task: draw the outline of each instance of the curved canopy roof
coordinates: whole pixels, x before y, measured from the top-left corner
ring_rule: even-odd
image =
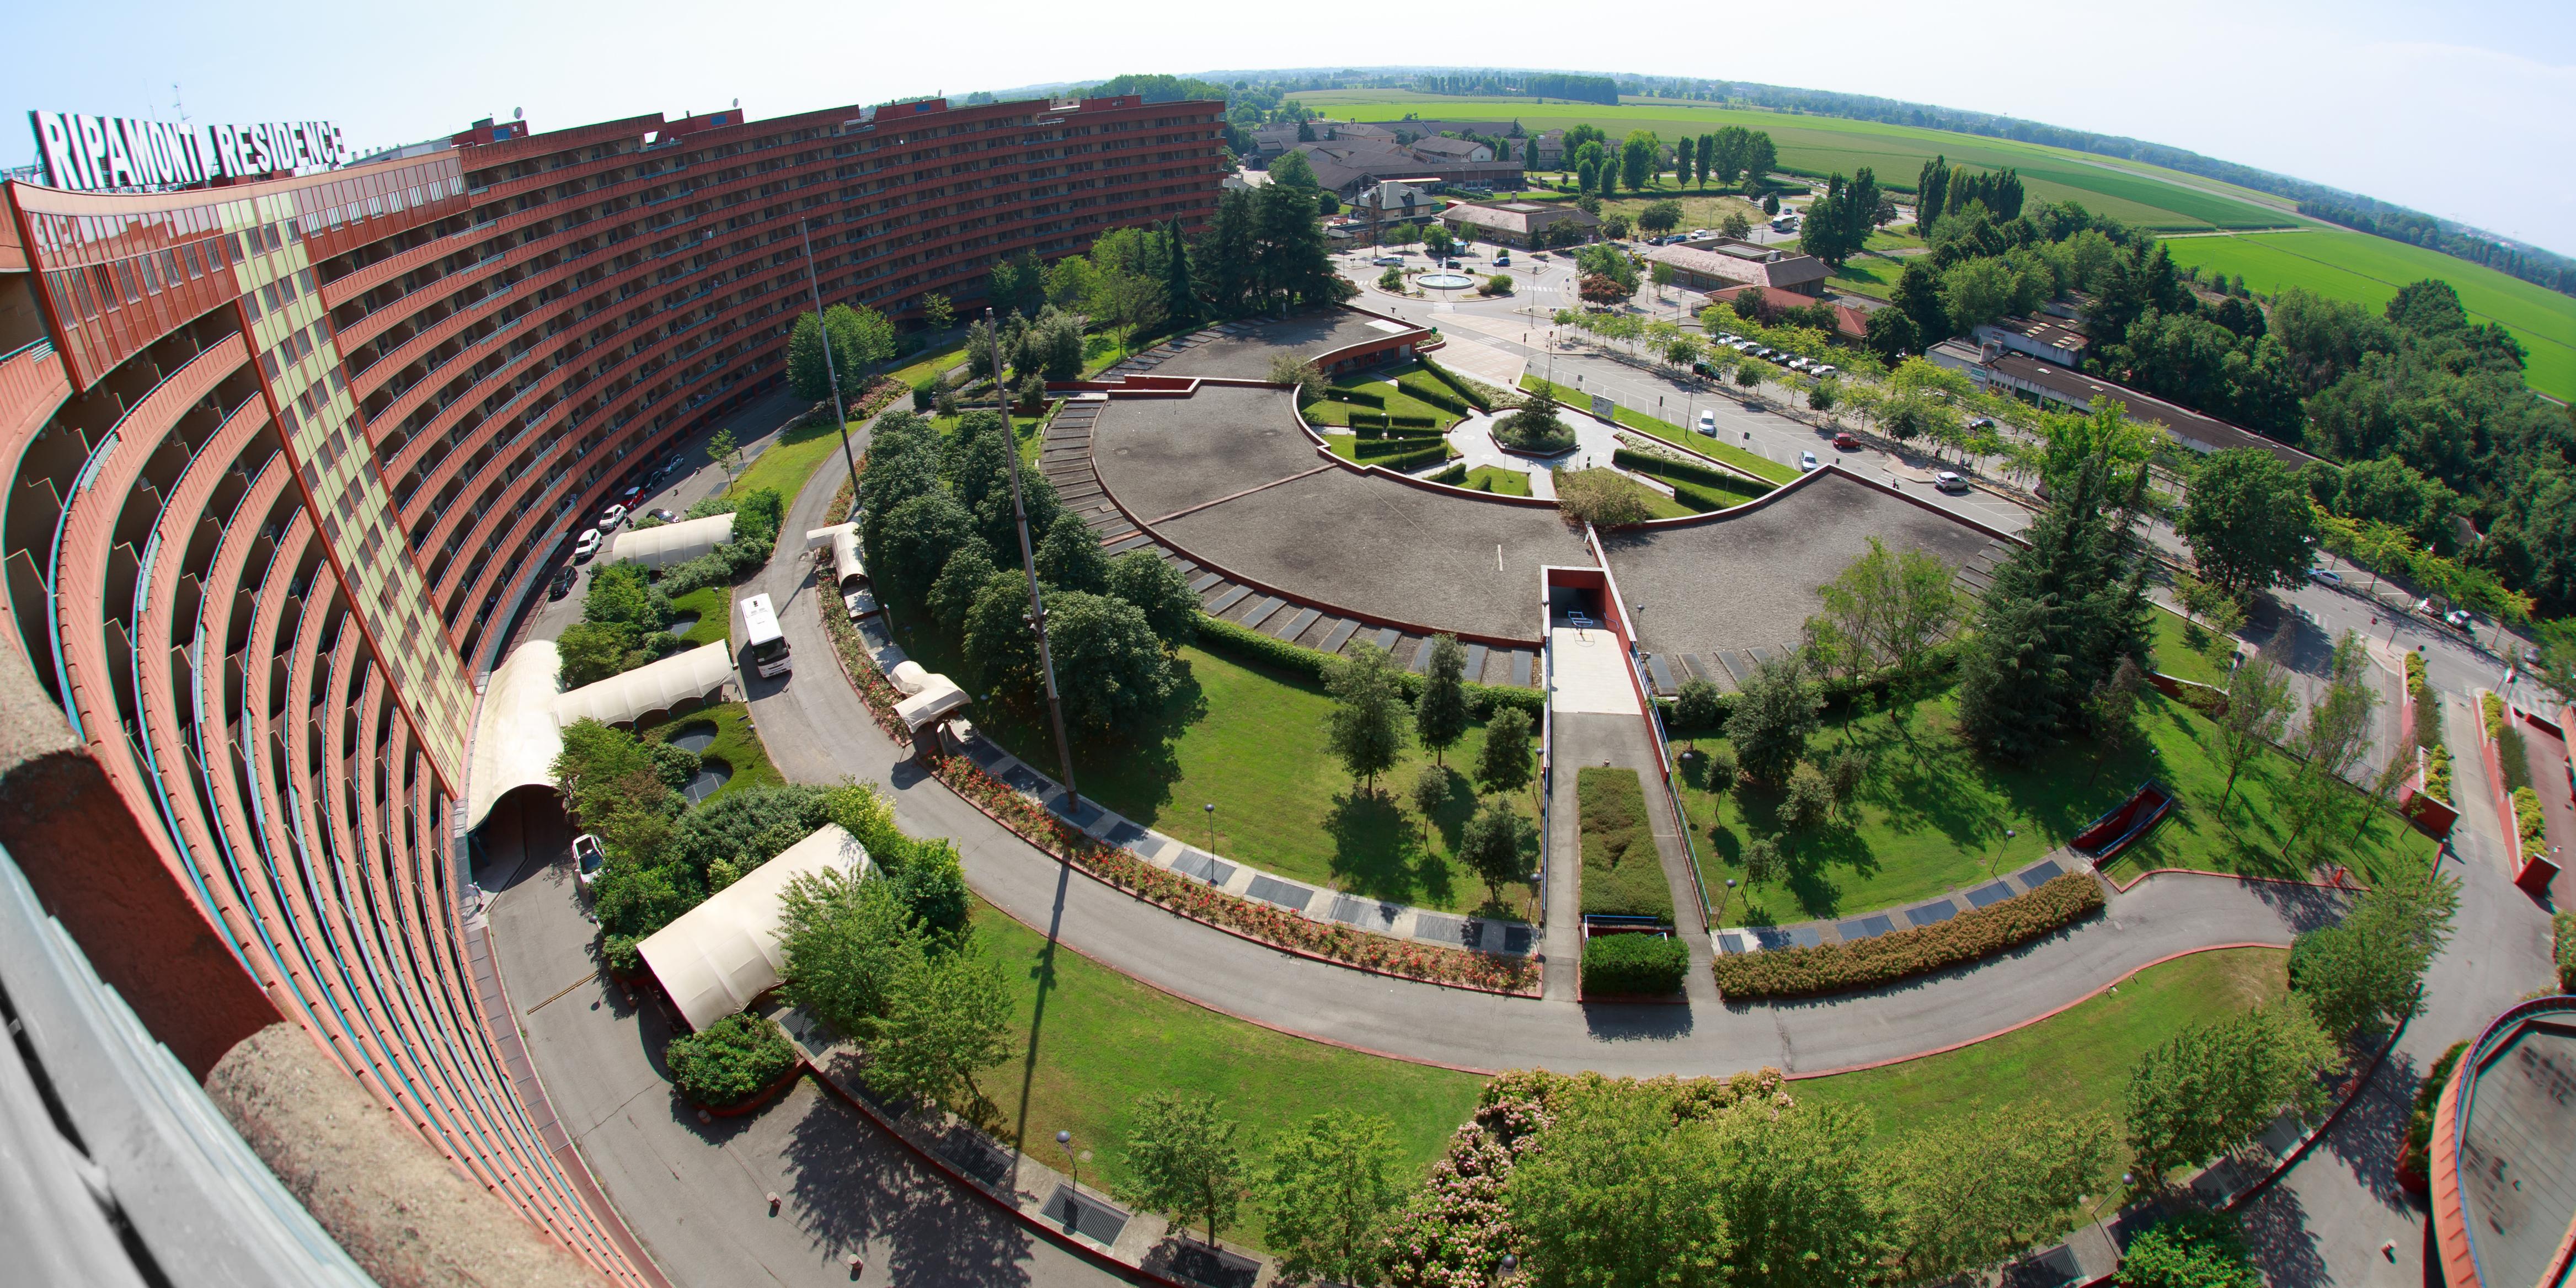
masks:
[[[717,641],[556,696],[552,709],[559,725],[590,717],[607,724],[630,723],[654,711],[668,711],[683,699],[706,699],[722,688],[734,675],[729,645]]]
[[[783,892],[800,875],[836,870],[853,876],[865,873],[870,861],[862,845],[838,824],[827,824],[640,942],[638,951],[694,1031],[748,1005],[762,993],[783,983],[784,956],[778,938]]]
[[[843,523],[807,531],[809,548],[816,548],[828,542],[833,553],[836,581],[846,589],[853,578],[864,581],[866,576],[859,552],[856,523]]]
[[[610,562],[634,561],[649,569],[658,569],[687,561],[709,552],[731,538],[734,516],[731,512],[704,518],[686,520],[643,529],[629,529],[620,533],[613,544]]]
[[[541,639],[529,641],[516,650],[494,671],[483,695],[471,751],[467,827],[478,827],[501,797],[519,787],[553,784],[550,767],[562,744],[554,713],[560,658],[554,641]]]

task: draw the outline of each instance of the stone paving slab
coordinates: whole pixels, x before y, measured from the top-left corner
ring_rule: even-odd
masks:
[[[1730,953],[1774,949],[1794,943],[1843,942],[1936,924],[1964,911],[1956,899],[1963,897],[1970,907],[1983,908],[2031,890],[2068,871],[2058,857],[2045,857],[2022,869],[1966,891],[1963,896],[1948,897],[1907,908],[1884,910],[1783,926],[1722,928],[1712,933],[1719,951]]]

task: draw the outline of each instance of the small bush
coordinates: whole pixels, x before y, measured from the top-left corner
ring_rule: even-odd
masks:
[[[1383,395],[1353,389],[1331,388],[1325,391],[1325,396],[1328,400],[1375,408],[1384,408],[1385,400]]]
[[[2491,740],[2500,738],[2507,727],[2508,722],[2505,705],[2497,694],[2489,692],[2481,694],[2480,702],[2486,734]]]
[[[1439,483],[1455,485],[1463,483],[1468,473],[1467,465],[1462,461],[1429,477],[1429,481]]]
[[[2098,881],[2088,873],[2069,873],[2053,879],[2034,891],[1935,924],[1854,941],[1721,956],[1713,967],[1721,994],[1736,999],[1800,997],[1877,987],[1985,958],[2046,935],[2099,913],[2106,904]]]
[[[934,409],[945,386],[937,374],[925,377],[913,386],[912,393],[913,408],[917,412],[927,413]]]
[[[800,1058],[794,1045],[774,1021],[738,1011],[719,1019],[698,1033],[672,1038],[664,1053],[676,1086],[689,1101],[715,1109],[742,1103],[795,1068]]]
[[[1479,293],[1486,296],[1499,296],[1514,294],[1515,282],[1508,274],[1496,273],[1487,278],[1479,289]]]
[[[1641,776],[1633,769],[1586,766],[1577,772],[1578,826],[1581,868],[1580,907],[1585,914],[1651,916],[1670,921],[1674,911],[1673,899],[1653,836]]]
[[[2128,1248],[2116,1280],[2120,1288],[2260,1288],[2266,1280],[2252,1261],[2237,1217],[2231,1213],[2186,1209],[2165,1218],[2135,1237]]]
[[[2522,852],[2527,857],[2543,853],[2546,849],[2545,818],[2541,804],[2533,788],[2525,786],[2514,789],[2511,796]]]
[[[2425,795],[2448,804],[2452,801],[2451,780],[2452,758],[2446,747],[2437,742],[2427,748],[2425,781],[2422,789]]]
[[[2396,1171],[2402,1179],[2410,1179],[2418,1189],[2429,1184],[2429,1148],[2434,1114],[2439,1098],[2458,1060],[2468,1045],[2467,1039],[2453,1044],[2428,1070],[2415,1092],[2405,1136],[2396,1165]],[[2563,920],[2571,915],[2562,911],[2558,916]]]
[[[1681,992],[1688,963],[1688,948],[1681,940],[1659,935],[1629,933],[1596,936],[1584,942],[1581,960],[1581,982],[1585,993],[1601,995],[1663,996]]]
[[[2576,993],[2576,911],[2560,910],[2553,916],[2553,948],[2560,989],[2562,993]]]

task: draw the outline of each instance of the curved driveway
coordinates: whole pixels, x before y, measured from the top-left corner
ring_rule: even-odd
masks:
[[[2112,901],[2107,916],[1981,966],[1837,1001],[1777,1005],[1585,1007],[1570,1000],[1505,999],[1387,978],[1289,956],[1164,912],[1075,873],[1003,828],[900,756],[841,673],[819,618],[802,532],[822,525],[841,473],[822,469],[790,507],[780,556],[748,589],[771,593],[799,665],[789,678],[748,681],[751,710],[774,763],[789,780],[825,784],[853,777],[891,786],[898,819],[910,832],[954,838],[974,889],[998,907],[1086,955],[1168,992],[1264,1025],[1407,1059],[1481,1069],[1534,1066],[1624,1074],[1721,1073],[1766,1065],[1808,1073],[1900,1058],[1971,1041],[2069,1004],[2145,965],[2175,954],[2219,944],[2286,944],[2297,931],[2333,914],[2330,902],[2315,891],[2196,875],[2159,877]]]

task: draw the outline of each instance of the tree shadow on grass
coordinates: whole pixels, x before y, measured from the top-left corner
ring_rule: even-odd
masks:
[[[780,1152],[802,1225],[817,1252],[828,1262],[850,1253],[886,1262],[894,1283],[942,1285],[1027,1285],[1031,1236],[981,1198],[915,1158],[858,1113],[828,1094],[787,1102],[806,1105],[804,1114],[790,1126]]]
[[[1423,848],[1418,823],[1401,808],[1383,783],[1376,792],[1356,783],[1334,797],[1323,826],[1335,846],[1329,869],[1344,891],[1392,902],[1449,904],[1454,894],[1451,867],[1442,857]]]

